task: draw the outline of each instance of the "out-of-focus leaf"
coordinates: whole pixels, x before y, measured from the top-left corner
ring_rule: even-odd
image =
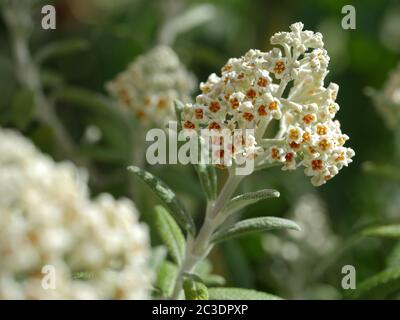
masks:
[[[215,274],[211,274],[204,277],[203,278],[204,283],[208,286],[222,286],[226,284],[226,280],[223,276]]]
[[[149,263],[150,267],[155,270],[158,270],[162,263],[166,258],[167,254],[167,249],[163,246],[160,245],[153,248],[152,247],[151,254],[151,255]]]
[[[217,194],[217,173],[215,167],[211,165],[203,164],[200,163],[194,166],[198,175],[201,186],[206,195],[208,200],[213,200],[216,198]]]
[[[175,221],[168,212],[168,211],[161,206],[155,206],[156,216],[156,225],[161,238],[167,247],[170,254],[173,259],[177,265],[181,265],[184,257],[185,251],[185,239],[179,227]]]
[[[33,119],[35,107],[34,102],[34,96],[33,92],[28,89],[20,89],[16,94],[13,99],[11,109],[12,107],[12,119],[14,123],[20,130],[24,130],[29,123]]]
[[[249,289],[233,288],[208,288],[210,300],[282,300],[282,298],[271,294],[258,291]]]
[[[170,213],[178,223],[181,227],[193,235],[195,234],[195,225],[192,217],[186,211],[178,199],[173,191],[163,182],[150,173],[143,170],[135,166],[128,167],[128,169],[149,186],[152,190],[163,203]]]
[[[40,72],[40,78],[42,83],[44,87],[57,88],[62,87],[60,86],[64,85],[64,81],[63,77],[59,74],[50,70],[46,69],[41,69]]]
[[[380,164],[369,162],[364,162],[362,168],[368,173],[373,174],[379,176],[383,178],[386,178],[391,180],[400,181],[400,168],[396,166],[388,164]]]
[[[89,42],[84,39],[64,39],[66,40],[54,41],[38,50],[35,55],[34,59],[37,64],[40,64],[47,60],[56,56],[71,54],[85,50],[89,49]]]
[[[213,5],[209,4],[202,4],[191,7],[187,10],[181,14],[170,20],[161,28],[161,32],[159,36],[159,42],[164,44],[171,45],[174,41],[178,34],[185,32],[214,18],[216,13],[216,9]]]
[[[398,242],[391,251],[386,260],[386,264],[388,268],[395,267],[400,267],[400,242]]]
[[[184,279],[183,283],[183,287],[185,295],[186,300],[208,300],[209,296],[208,291],[206,286],[203,282],[198,280],[197,277],[185,276]]]
[[[1,115],[0,120],[0,124],[5,123],[9,121],[9,114],[10,104],[15,93],[17,85],[15,75],[13,68],[13,63],[8,57],[0,55],[0,86],[1,90],[0,103],[0,111]]]
[[[400,238],[400,224],[396,225],[390,225],[380,226],[368,228],[361,233],[365,236],[378,237],[391,238]]]
[[[212,272],[212,265],[210,261],[206,259],[198,263],[195,268],[193,274],[197,274],[203,281],[207,286],[217,286],[224,285],[226,282],[225,278],[219,275],[214,274],[210,273]]]
[[[120,163],[124,161],[125,160],[125,156],[119,152],[117,152],[118,150],[107,148],[109,147],[102,147],[94,145],[95,146],[82,146],[79,150],[79,154],[91,159],[92,160],[107,163]]]
[[[300,230],[300,227],[294,222],[290,220],[274,217],[260,217],[240,221],[230,226],[217,231],[212,237],[212,241],[215,243],[236,237],[249,233],[254,232],[261,232],[273,230],[290,229],[296,230]]]
[[[227,214],[226,215],[239,210],[247,206],[255,203],[261,200],[270,198],[279,197],[280,193],[276,190],[270,189],[259,190],[259,191],[242,194],[237,196],[230,200],[227,204],[223,209],[223,214]]]
[[[121,113],[118,109],[111,106],[112,103],[103,96],[97,93],[85,89],[70,87],[63,87],[51,93],[50,98],[56,102],[63,102],[70,106],[80,107],[91,113],[91,124],[95,125],[100,128],[102,135],[102,139],[108,143],[113,149],[117,149],[119,154],[126,157],[130,149],[131,136],[126,134],[130,131],[129,121]]]
[[[398,267],[387,269],[369,278],[358,285],[356,290],[349,291],[348,297],[354,299],[380,299],[385,298],[389,295],[395,293],[400,290],[400,268]]]
[[[72,274],[72,278],[76,280],[80,280],[85,281],[92,279],[95,277],[95,274],[91,272],[75,272]]]
[[[160,266],[157,276],[157,278],[155,286],[160,289],[163,297],[169,297],[173,294],[172,293],[175,283],[177,275],[177,269],[176,265],[168,261],[164,261]]]

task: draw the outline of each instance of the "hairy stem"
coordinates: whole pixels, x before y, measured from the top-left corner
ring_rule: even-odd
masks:
[[[39,119],[51,127],[53,130],[58,142],[63,150],[68,156],[72,157],[74,153],[74,144],[65,131],[54,111],[54,107],[50,101],[45,97],[40,78],[39,73],[33,61],[28,44],[29,35],[32,25],[30,14],[30,2],[25,3],[16,1],[5,1],[2,9],[5,22],[9,31],[11,44],[16,66],[17,77],[22,86],[32,91],[37,112]]]
[[[223,222],[222,218],[219,214],[221,210],[231,198],[243,177],[234,175],[233,170],[231,170],[228,178],[217,198],[214,202],[208,202],[204,222],[196,237],[194,238],[189,235],[186,242],[186,249],[185,258],[179,270],[172,295],[172,299],[179,299],[181,293],[184,274],[192,272],[195,266],[208,255],[212,247],[211,238],[214,232]]]

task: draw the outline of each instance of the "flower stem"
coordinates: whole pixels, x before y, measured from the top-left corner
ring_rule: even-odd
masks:
[[[195,266],[208,255],[212,247],[211,238],[214,232],[223,222],[223,218],[219,214],[221,210],[231,198],[236,189],[243,177],[244,176],[237,176],[233,174],[233,170],[231,170],[229,176],[217,198],[215,201],[208,201],[204,222],[196,237],[194,238],[189,234],[186,241],[186,251],[184,260],[178,272],[172,296],[172,299],[179,299],[181,293],[184,274],[192,272]]]
[[[31,5],[30,1],[20,3],[16,1],[5,1],[2,9],[5,22],[9,31],[12,48],[15,60],[17,77],[22,86],[30,90],[33,94],[38,118],[52,128],[59,144],[68,157],[74,157],[74,144],[64,129],[61,123],[54,112],[54,107],[50,101],[45,96],[40,79],[39,73],[31,55],[28,44],[32,24],[30,15]]]

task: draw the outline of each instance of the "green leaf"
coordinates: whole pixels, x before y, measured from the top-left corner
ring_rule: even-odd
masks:
[[[398,167],[393,165],[387,164],[378,164],[371,162],[364,162],[362,166],[363,170],[368,173],[375,175],[392,180],[396,181],[400,181],[400,171]]]
[[[156,270],[158,270],[161,264],[166,260],[167,254],[167,249],[162,244],[151,249],[151,255],[148,263],[151,269]]]
[[[186,276],[185,278],[184,276],[183,287],[184,291],[186,300],[208,300],[209,298],[208,290],[204,283],[200,281],[195,277]]]
[[[201,186],[206,195],[208,200],[214,200],[217,195],[217,173],[214,166],[205,164],[199,164],[194,166],[199,178]],[[175,112],[178,124],[178,131],[182,130],[181,123],[182,120],[181,115],[183,108],[183,103],[177,100],[175,102]],[[198,139],[200,143],[200,138],[198,138]]]
[[[30,122],[34,116],[35,104],[34,99],[34,95],[32,91],[28,89],[20,89],[13,98],[12,103],[12,111],[11,113],[12,119],[17,128],[21,130],[24,130]]]
[[[399,291],[400,289],[400,268],[398,267],[387,269],[369,278],[358,285],[356,290],[352,291],[348,294],[348,297],[354,299],[380,299],[388,297],[389,295]]]
[[[400,242],[398,242],[394,247],[389,254],[386,259],[386,263],[387,267],[400,267]]]
[[[274,217],[260,217],[240,221],[230,226],[217,231],[212,237],[212,240],[214,243],[222,241],[249,233],[254,232],[261,232],[273,230],[290,229],[296,230],[300,230],[300,227],[294,222],[290,220]]]
[[[208,288],[210,300],[282,300],[282,298],[271,294],[258,291],[249,289],[233,288]]]
[[[166,209],[161,206],[155,206],[156,218],[155,222],[159,233],[161,238],[167,247],[170,254],[173,259],[177,265],[181,265],[184,257],[185,251],[185,239],[179,227],[175,221],[171,216]]]
[[[217,193],[217,173],[215,167],[211,165],[201,164],[199,164],[194,166],[198,175],[201,186],[206,195],[207,199],[212,200],[216,199]]]
[[[270,198],[279,197],[280,193],[276,190],[270,189],[264,189],[254,192],[246,193],[235,197],[229,201],[223,210],[223,214],[227,214],[226,215],[239,210],[247,206],[255,203],[261,200]]]
[[[211,274],[203,277],[203,279],[204,283],[208,286],[222,286],[226,284],[226,280],[223,276],[215,274]]]
[[[195,234],[195,226],[194,222],[192,218],[186,211],[180,202],[177,198],[174,192],[163,182],[150,173],[139,168],[140,167],[132,166],[128,168],[128,169],[148,185],[161,201],[173,217],[178,223],[182,228],[186,230],[193,235]]]
[[[156,282],[155,286],[160,289],[162,296],[166,298],[170,297],[172,294],[176,279],[178,271],[177,270],[177,266],[174,264],[168,261],[164,261],[160,266],[157,276]]]
[[[400,238],[400,225],[386,225],[384,226],[380,226],[368,228],[361,233],[365,236],[379,237],[394,238]]]
[[[62,40],[54,42],[54,41],[38,50],[34,57],[36,64],[40,64],[47,60],[56,56],[70,54],[89,49],[89,42],[84,39],[65,39],[67,40]]]

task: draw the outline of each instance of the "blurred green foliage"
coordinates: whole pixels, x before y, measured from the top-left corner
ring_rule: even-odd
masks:
[[[383,44],[381,37],[383,23],[387,14],[400,6],[397,1],[385,0],[348,1],[340,0],[267,1],[263,0],[185,0],[56,0],[57,30],[41,30],[40,2],[34,9],[34,25],[30,42],[32,54],[40,69],[40,73],[46,96],[55,104],[58,116],[76,145],[78,154],[89,164],[96,176],[91,179],[93,194],[106,191],[118,196],[134,197],[144,220],[153,225],[154,218],[153,207],[157,200],[151,196],[144,185],[133,181],[125,169],[132,164],[145,165],[137,160],[144,151],[140,142],[143,137],[139,124],[119,111],[105,93],[104,84],[127,66],[137,55],[146,51],[156,44],[166,22],[193,6],[209,4],[214,6],[216,16],[203,24],[177,35],[173,47],[187,67],[203,82],[212,71],[217,73],[228,58],[243,55],[249,48],[270,49],[269,38],[274,32],[286,30],[291,23],[302,20],[308,30],[322,31],[331,60],[331,66],[328,80],[340,84],[338,99],[341,109],[337,116],[344,130],[351,138],[349,144],[356,152],[354,163],[326,185],[317,189],[313,188],[301,172],[289,173],[275,169],[260,173],[245,180],[241,186],[242,192],[269,188],[280,190],[281,197],[260,202],[247,208],[241,215],[247,218],[266,215],[285,217],[300,196],[306,193],[317,193],[325,201],[331,227],[339,239],[334,255],[316,259],[310,256],[317,271],[299,272],[291,277],[307,277],[302,296],[293,296],[290,287],[275,281],[271,271],[278,269],[284,279],[286,274],[293,272],[287,262],[264,252],[262,235],[253,235],[218,246],[211,254],[215,272],[226,277],[228,286],[257,289],[288,298],[341,298],[345,293],[340,287],[342,265],[349,264],[356,266],[358,280],[365,279],[389,267],[388,258],[398,266],[399,249],[394,239],[362,238],[353,245],[352,236],[365,227],[399,220],[400,212],[390,216],[387,209],[400,196],[399,183],[384,176],[369,174],[362,170],[362,164],[367,161],[399,166],[399,159],[395,159],[395,142],[393,133],[387,129],[364,92],[366,86],[380,87],[399,59],[399,52],[392,51]],[[33,140],[37,146],[59,160],[65,159],[50,128],[36,118],[31,93],[19,85],[14,73],[15,69],[7,30],[2,21],[0,29],[0,126],[15,127]],[[175,165],[146,168],[163,179],[178,195],[197,220],[204,207],[205,200],[193,168]],[[357,15],[357,30],[342,30],[341,25],[341,7],[346,4],[354,4]],[[94,127],[101,131],[98,139],[91,139],[89,130]],[[161,243],[158,236],[152,233],[154,245]],[[307,252],[299,253],[307,258]]]

